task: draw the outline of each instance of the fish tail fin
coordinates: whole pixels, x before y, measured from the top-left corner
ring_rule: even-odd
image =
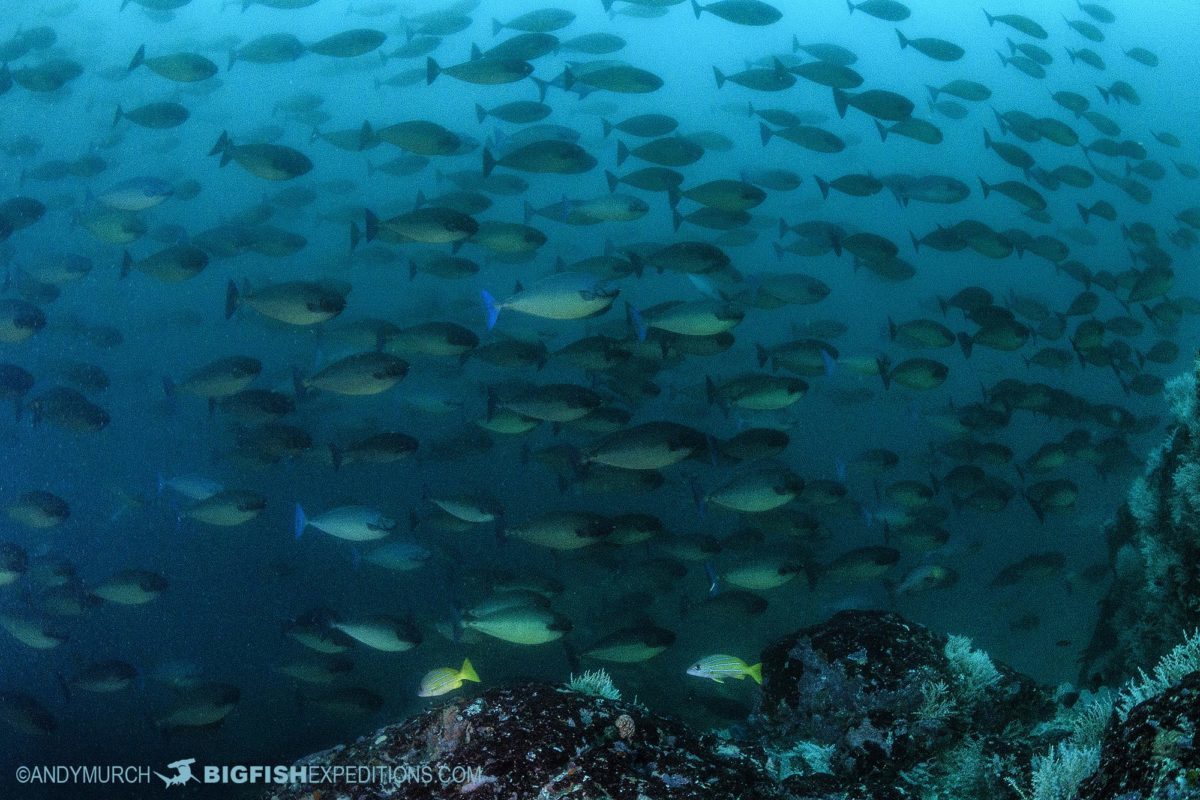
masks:
[[[617,165],[621,166],[631,153],[623,141],[618,141],[617,148]]]
[[[703,488],[697,479],[693,478],[689,482],[692,497],[698,513],[701,519],[705,518],[707,509],[707,503],[705,497]]]
[[[432,84],[440,74],[441,70],[440,66],[435,59],[431,57],[427,57],[426,70],[426,75],[427,85]]]
[[[60,689],[64,696],[65,701],[70,702],[72,698],[72,695],[70,686],[64,675],[60,672],[55,671],[55,677]]]
[[[914,248],[914,252],[919,254],[921,242],[911,230],[909,231],[910,239]]]
[[[722,88],[726,80],[726,76],[722,73],[718,67],[714,66],[712,68],[717,86],[718,90]]]
[[[227,284],[224,312],[225,319],[230,319],[239,306],[239,291],[235,281],[230,279]]]
[[[309,392],[309,388],[305,385],[303,375],[301,371],[298,367],[293,367],[292,374],[292,378],[293,392],[297,400],[302,400],[306,398]]]
[[[828,199],[830,184],[819,176],[814,175],[814,178],[822,195],[822,199]]]
[[[836,108],[840,118],[844,118],[848,107],[849,97],[844,91],[836,88],[832,90]]]
[[[123,253],[120,271],[120,278],[124,278],[127,277],[134,262],[129,251],[125,250]]]
[[[471,662],[469,658],[465,658],[459,671],[459,676],[462,680],[474,682],[480,682],[480,678]]]
[[[119,102],[115,111],[112,126],[115,127],[120,121],[124,116],[123,106]]]
[[[1022,493],[1024,498],[1034,512],[1040,524],[1044,524],[1045,518],[1045,510],[1027,491]]]
[[[365,241],[371,242],[378,236],[380,227],[380,221],[377,215],[369,209],[365,209],[364,214],[364,230],[363,232]]]
[[[142,44],[138,49],[132,59],[128,67],[128,72],[131,72],[143,64],[145,59],[145,44]]]
[[[485,147],[483,151],[482,159],[483,173],[485,177],[489,176],[495,167],[496,161],[489,148]]]
[[[563,638],[562,643],[563,650],[571,672],[574,672],[581,669],[581,662],[578,651],[571,643]]]
[[[701,13],[704,9],[699,4],[696,0],[691,0],[692,9],[695,15],[696,19],[700,19]]]
[[[760,343],[755,343],[756,358],[759,368],[764,367],[770,359],[770,355],[765,346]]]
[[[296,503],[294,512],[293,529],[293,535],[296,540],[300,539],[308,523],[307,517],[301,505]]]
[[[899,28],[896,28],[895,31],[899,41],[900,47],[902,50],[907,48],[909,44],[909,40],[907,39]]]
[[[330,443],[329,448],[332,464],[335,471],[340,470],[341,467],[344,461],[344,453],[341,447],[334,443]]]
[[[486,317],[486,326],[489,331],[494,328],[500,312],[500,308],[495,299],[487,290],[481,290],[480,294],[484,306]]]
[[[747,675],[758,684],[762,685],[762,662],[746,667],[745,674]]]
[[[960,331],[956,337],[964,355],[964,358],[970,358],[973,348],[974,338],[965,332]]]
[[[1090,215],[1090,210],[1080,203],[1076,203],[1077,210],[1085,226],[1089,223]]]
[[[877,119],[873,120],[881,139],[881,142],[886,142],[888,133],[888,129]]]
[[[487,110],[483,108],[481,104],[475,103],[475,111],[478,123],[482,124],[487,116]]]
[[[233,147],[227,133],[223,132],[221,137],[214,149],[220,154],[219,167],[224,167],[233,159]]]
[[[646,261],[643,261],[641,255],[631,252],[629,255],[629,263],[634,265],[634,274],[638,277],[642,277],[642,273],[646,271]]]
[[[634,306],[630,302],[626,301],[626,307],[629,322],[634,331],[639,342],[645,342],[648,331],[643,317],[640,311]]]
[[[487,387],[486,404],[486,420],[490,421],[494,417],[499,405],[499,401],[495,387]]]
[[[704,565],[705,574],[709,581],[708,597],[713,598],[720,594],[721,590],[720,579],[714,564],[710,561],[706,561]]]
[[[673,187],[668,187],[668,201],[669,207],[673,210],[677,208],[682,196],[677,187],[671,186]]]

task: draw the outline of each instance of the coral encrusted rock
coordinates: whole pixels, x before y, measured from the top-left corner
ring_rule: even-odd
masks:
[[[892,613],[873,611],[845,611],[818,625],[800,631],[773,644],[763,654],[763,699],[754,721],[772,755],[776,773],[794,793],[818,796],[835,786],[853,797],[897,798],[922,796],[914,784],[927,784],[948,777],[978,788],[971,790],[1006,797],[1001,767],[1025,760],[1029,751],[1024,741],[1035,724],[1052,712],[1053,703],[1032,680],[970,648],[966,638],[941,635]]]
[[[1194,671],[1160,694],[1134,706],[1124,720],[1108,728],[1101,745],[1099,769],[1081,784],[1076,796],[1077,800],[1200,800],[1200,673]]]
[[[269,792],[271,800],[374,800],[378,798],[504,800],[780,800],[791,798],[753,760],[713,737],[693,733],[680,722],[653,714],[636,703],[617,701],[541,684],[524,684],[492,689],[473,699],[452,701],[345,746],[305,759],[302,764],[328,767],[369,765],[392,777],[382,782],[289,785]]]

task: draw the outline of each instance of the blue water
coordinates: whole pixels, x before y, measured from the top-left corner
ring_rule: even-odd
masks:
[[[586,374],[553,363],[541,373],[417,356],[404,383],[374,398],[319,396],[289,420],[314,436],[314,455],[252,470],[232,461],[233,425],[193,396],[168,405],[161,386],[220,356],[250,354],[265,364],[256,386],[291,392],[293,368],[308,373],[352,351],[335,332],[357,318],[380,317],[402,326],[433,320],[460,322],[489,342],[479,290],[499,295],[550,271],[557,255],[569,262],[644,241],[711,240],[718,233],[689,225],[674,233],[665,196],[621,187],[649,202],[652,212],[639,221],[574,228],[535,216],[549,241],[528,264],[502,264],[469,242],[461,253],[483,265],[477,277],[459,281],[407,275],[407,257],[436,248],[403,244],[395,264],[373,264],[350,251],[347,219],[368,207],[384,218],[452,188],[433,173],[480,169],[481,149],[439,158],[411,178],[367,173],[367,166],[401,154],[387,143],[363,155],[339,150],[272,108],[298,92],[323,97],[321,133],[426,118],[481,144],[509,122],[475,120],[474,107],[537,97],[531,81],[479,87],[443,75],[430,85],[373,86],[425,60],[305,57],[289,65],[225,64],[229,46],[268,33],[291,32],[307,43],[358,26],[385,31],[384,53],[405,42],[405,19],[436,7],[406,3],[369,18],[334,0],[291,11],[196,0],[161,18],[132,5],[36,1],[6,13],[0,39],[41,24],[55,28],[57,45],[8,65],[14,70],[57,54],[81,63],[84,74],[50,96],[15,87],[1,97],[0,143],[30,135],[42,143],[36,156],[0,156],[0,199],[28,195],[48,205],[45,217],[0,245],[10,273],[64,250],[91,257],[95,268],[44,308],[48,326],[25,343],[0,345],[0,360],[20,364],[39,379],[30,396],[56,385],[63,361],[102,365],[113,385],[93,397],[113,418],[102,433],[80,434],[4,418],[0,505],[32,489],[49,490],[70,502],[70,519],[46,533],[0,522],[0,535],[39,559],[69,560],[86,586],[133,566],[166,576],[170,589],[147,606],[105,606],[83,617],[54,619],[70,641],[45,652],[0,635],[0,688],[32,695],[58,719],[54,738],[0,728],[0,784],[19,763],[166,763],[184,750],[214,763],[293,758],[429,707],[415,692],[421,674],[470,655],[488,686],[525,676],[564,681],[572,668],[558,643],[526,648],[493,640],[463,646],[434,630],[480,594],[464,577],[485,565],[555,574],[568,588],[553,604],[574,622],[571,641],[581,647],[645,612],[679,636],[666,653],[639,665],[607,665],[619,686],[659,710],[716,725],[695,699],[725,696],[749,709],[752,687],[704,685],[683,672],[700,655],[727,651],[751,659],[771,639],[848,606],[888,606],[934,628],[971,636],[980,648],[1049,684],[1073,680],[1104,584],[1050,582],[1004,590],[986,588],[1000,567],[1035,551],[1063,550],[1070,574],[1107,559],[1103,529],[1138,467],[1102,477],[1089,464],[1073,463],[1053,473],[1081,486],[1077,506],[1040,524],[1019,494],[1002,513],[952,512],[946,549],[905,555],[892,577],[924,562],[952,565],[962,576],[954,588],[892,600],[879,581],[806,587],[802,578],[766,592],[767,613],[731,624],[679,612],[706,595],[703,563],[689,562],[687,578],[656,583],[636,571],[656,545],[555,555],[520,542],[498,543],[489,531],[453,534],[418,528],[415,537],[435,553],[429,567],[395,575],[362,563],[360,550],[314,531],[292,538],[293,504],[319,510],[354,499],[401,520],[430,513],[421,492],[486,491],[503,502],[508,520],[527,519],[545,508],[656,512],[673,533],[728,535],[755,524],[750,515],[696,513],[688,482],[713,488],[734,472],[700,462],[670,467],[665,488],[646,496],[558,494],[554,474],[521,454],[564,439],[584,448],[596,437],[555,433],[545,424],[526,436],[495,435],[487,453],[333,471],[318,459],[329,442],[388,427],[417,436],[425,450],[484,416],[486,388],[511,380],[593,382]],[[1174,260],[1173,299],[1200,296],[1190,253],[1166,241],[1195,190],[1170,162],[1199,162],[1191,122],[1198,95],[1200,13],[1190,2],[1108,3],[1117,18],[1103,43],[1088,43],[1061,20],[1082,16],[1073,3],[1014,2],[987,10],[1028,14],[1048,29],[1049,77],[1039,81],[1000,64],[994,51],[1030,39],[959,3],[913,0],[905,35],[944,37],[967,49],[963,60],[947,65],[898,47],[893,24],[822,1],[778,4],[784,20],[763,28],[742,27],[678,4],[659,20],[605,15],[599,2],[562,3],[578,16],[558,37],[608,30],[627,39],[627,48],[612,56],[550,55],[534,61],[536,77],[555,78],[568,59],[618,58],[659,75],[665,87],[647,96],[597,91],[585,99],[550,89],[551,123],[572,127],[600,166],[580,175],[530,175],[525,197],[497,197],[480,219],[520,221],[523,200],[536,207],[605,193],[604,169],[623,174],[645,163],[616,164],[617,134],[601,140],[601,122],[651,112],[674,115],[682,133],[720,132],[735,144],[683,169],[686,187],[763,166],[793,170],[805,183],[753,210],[754,243],[726,249],[740,272],[804,271],[833,289],[820,305],[749,311],[728,354],[688,360],[653,377],[663,393],[632,408],[635,422],[673,418],[721,438],[753,425],[783,425],[792,441],[782,460],[805,479],[828,479],[863,449],[887,446],[902,458],[889,480],[943,474],[954,464],[929,457],[940,411],[980,400],[982,388],[1007,377],[1047,383],[1143,416],[1167,414],[1162,399],[1124,394],[1111,370],[1073,365],[1063,374],[1025,365],[1019,356],[1067,343],[1031,340],[1016,354],[978,348],[968,361],[957,348],[923,353],[950,366],[948,383],[927,393],[891,388],[840,366],[785,413],[721,412],[704,404],[703,381],[755,370],[754,346],[793,339],[792,326],[834,318],[850,328],[833,342],[842,356],[911,355],[886,339],[886,319],[941,318],[936,300],[969,285],[1033,296],[1060,312],[1083,287],[1034,254],[993,261],[971,253],[911,252],[908,237],[968,219],[1059,237],[1091,269],[1119,272],[1131,266],[1121,224],[1149,222]],[[296,256],[216,258],[193,280],[167,285],[139,272],[119,279],[122,247],[100,241],[72,222],[104,188],[140,174],[200,182],[197,199],[172,199],[142,215],[151,228],[176,224],[192,235],[249,211],[291,184],[315,189],[319,199],[301,210],[275,207],[270,224],[305,235],[308,245]],[[1003,195],[982,199],[977,180],[1021,180],[1021,173],[982,148],[984,127],[1000,140],[993,109],[1057,117],[1090,142],[1102,136],[1050,99],[1061,88],[1081,93],[1167,168],[1146,206],[1105,183],[1046,192],[1052,223],[1035,223]],[[272,669],[307,652],[280,632],[284,622],[313,607],[415,616],[425,640],[416,650],[394,655],[356,647],[350,683],[382,695],[382,711],[341,717],[296,700],[311,693]],[[946,135],[936,147],[893,136],[881,144],[869,116],[854,110],[839,120],[828,88],[805,81],[774,95],[713,83],[712,66],[733,74],[748,61],[790,52],[793,33],[803,42],[833,42],[854,50],[865,85],[908,96]],[[246,307],[227,322],[222,313],[226,282],[334,278],[354,285],[343,315],[314,329],[273,324]],[[891,238],[918,271],[910,282],[885,283],[844,257],[774,256],[778,219],[823,220]],[[175,661],[242,689],[242,701],[218,731],[167,742],[149,721],[169,712],[175,695],[154,674]],[[500,333],[545,332],[552,351],[596,330],[629,337],[622,308],[701,296],[683,275],[652,273],[619,281],[620,301],[599,320],[556,322],[503,313]],[[156,493],[156,477],[196,473],[267,496],[267,510],[250,524],[222,530],[177,517],[180,505]],[[900,206],[887,190],[871,198],[820,197],[815,181],[854,172],[952,175],[973,189],[962,204]],[[266,136],[309,155],[313,172],[289,183],[269,183],[206,155],[224,129],[239,144]],[[841,154],[820,156],[777,137],[764,147],[745,103],[826,115],[822,126],[851,143]],[[878,509],[872,478],[850,472],[850,513],[818,512],[830,537],[813,556],[821,562],[883,538],[855,509]],[[114,695],[61,694],[56,677],[103,658],[125,659],[143,674],[138,687]],[[467,59],[471,44],[492,45],[491,18],[510,19],[538,5],[484,0],[467,30],[445,37],[433,55],[443,67]],[[223,68],[216,78],[189,86],[125,66],[143,42],[148,54],[203,53]],[[994,92],[960,121],[930,114],[923,86],[957,78],[980,81]],[[1080,424],[1019,413],[993,438],[1014,449],[1018,461]],[[112,123],[113,110],[161,100],[179,101],[192,113],[185,125],[165,132]],[[21,182],[22,172],[50,159],[87,155],[102,155],[109,167],[95,178]],[[1081,224],[1074,205],[1101,199],[1117,207],[1117,221],[1092,220],[1096,245],[1079,245],[1063,233]],[[1011,138],[1046,167],[1087,164],[1080,149]],[[103,350],[71,332],[73,319],[118,327],[125,343]],[[1198,325],[1187,315],[1170,335],[1185,355],[1175,365],[1146,365],[1163,378],[1184,370]],[[0,591],[5,609],[36,609],[40,587],[29,577]],[[1137,88],[1142,105],[1105,105],[1095,87],[1121,78]],[[1109,65],[1103,74],[1066,59],[1066,46],[1095,48]],[[423,391],[455,400],[445,414],[414,408]],[[864,404],[839,406],[831,393],[861,386],[874,393]],[[1135,45],[1152,49],[1162,62],[1150,69],[1121,54]],[[1097,288],[1100,320],[1126,313],[1113,296]],[[1162,425],[1127,442],[1140,457],[1158,442]],[[1028,612],[1042,619],[1033,631],[1010,631],[1009,621]],[[728,549],[714,560],[723,570],[755,554]],[[164,246],[147,237],[128,246],[138,259]],[[1160,338],[1149,324],[1130,344],[1143,351]],[[1150,133],[1177,133],[1184,147],[1168,149]],[[1020,487],[1020,476],[1009,466],[986,468]],[[1123,173],[1125,160],[1095,156],[1096,163]],[[972,329],[953,311],[945,322],[956,331]]]

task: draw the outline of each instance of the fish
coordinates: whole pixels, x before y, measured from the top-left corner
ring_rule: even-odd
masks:
[[[336,538],[351,541],[370,541],[384,538],[396,528],[397,524],[395,519],[385,516],[377,510],[368,506],[354,505],[339,506],[328,510],[317,516],[310,518],[298,503],[294,508],[293,537],[299,539],[309,526]]]
[[[168,582],[164,577],[153,572],[137,569],[128,569],[115,573],[91,589],[92,594],[107,602],[128,606],[142,605],[157,599],[168,587]]]
[[[686,669],[686,674],[711,680],[721,684],[726,679],[742,680],[749,676],[756,684],[762,684],[762,663],[750,665],[743,660],[735,656],[719,654],[702,657]]]
[[[70,507],[67,501],[53,493],[42,490],[33,490],[24,493],[12,504],[5,509],[7,515],[12,521],[32,529],[49,529],[63,524],[70,516]]]
[[[315,389],[340,395],[355,396],[368,396],[382,393],[392,388],[407,376],[409,369],[408,361],[390,354],[379,352],[364,352],[350,355],[327,365],[308,378],[297,376],[295,383],[301,390],[301,394],[308,390]]]
[[[371,617],[331,622],[330,627],[373,649],[385,652],[404,652],[418,646],[423,639],[412,621],[385,615],[377,615]]]
[[[219,69],[215,63],[203,56],[196,53],[183,52],[151,57],[146,56],[146,46],[141,44],[129,64],[127,71],[132,72],[142,66],[169,80],[180,83],[192,83],[205,80],[216,75]]]
[[[782,12],[773,6],[760,0],[717,0],[702,6],[696,0],[692,0],[692,8],[696,19],[700,19],[701,13],[706,12],[725,20],[739,25],[760,27],[773,24],[782,18]]]
[[[54,734],[58,729],[58,720],[42,704],[30,695],[17,691],[2,691],[0,695],[0,718],[10,727],[19,732],[35,736],[45,736]]]
[[[302,281],[292,281],[268,284],[253,290],[247,285],[240,290],[235,282],[231,280],[227,283],[225,306],[225,318],[229,319],[243,303],[263,315],[284,323],[301,326],[318,324],[335,318],[345,309],[346,297],[343,287],[318,282]]]
[[[469,616],[463,619],[463,626],[500,640],[519,645],[532,646],[558,640],[572,629],[571,621],[551,610],[525,606],[517,606],[498,610],[481,616]]]
[[[582,657],[614,663],[640,663],[651,659],[665,651],[676,640],[676,634],[669,630],[655,625],[648,620],[640,624],[619,629],[602,637],[579,652]]]
[[[598,316],[606,312],[618,296],[619,290],[611,289],[591,274],[564,272],[548,276],[532,284],[527,288],[519,285],[510,297],[499,301],[484,289],[480,292],[485,307],[487,328],[491,330],[495,325],[501,311],[507,309],[539,318],[557,320],[572,320]]]
[[[417,695],[421,697],[434,697],[443,695],[461,688],[465,681],[479,682],[480,678],[470,660],[464,659],[462,665],[457,669],[450,667],[436,668],[426,673],[422,678],[419,685]]]
[[[187,688],[182,692],[173,708],[167,713],[154,719],[154,724],[157,729],[165,733],[201,730],[212,730],[218,728],[229,714],[236,708],[241,699],[241,690],[232,684],[209,682],[203,682]]]
[[[268,181],[280,181],[291,180],[304,175],[312,170],[313,162],[303,153],[293,148],[282,145],[267,143],[255,143],[235,145],[226,132],[222,133],[208,155],[213,156],[220,156],[220,166],[223,167],[233,160],[251,174]]]
[[[57,677],[66,697],[70,699],[72,691],[79,690],[99,694],[107,694],[125,691],[134,685],[139,676],[138,670],[133,666],[123,661],[113,659],[92,663],[80,670],[69,679],[60,674]]]

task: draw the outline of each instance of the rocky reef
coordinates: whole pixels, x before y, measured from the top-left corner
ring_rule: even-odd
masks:
[[[1080,783],[1077,800],[1109,800],[1113,798],[1132,800],[1200,797],[1200,693],[1200,672],[1191,672],[1160,694],[1133,707],[1126,718],[1108,729],[1101,744],[1099,768]]]
[[[348,745],[319,754],[301,763],[334,767],[369,765],[386,770],[390,777],[382,781],[286,786],[267,795],[275,800],[403,798],[407,800],[442,800],[446,798],[519,798],[523,800],[673,799],[684,800],[786,800],[790,797],[752,758],[712,736],[693,733],[683,723],[651,713],[641,705],[543,684],[531,683],[492,689],[471,700],[448,703]]]
[[[1107,541],[1115,578],[1104,599],[1095,632],[1084,653],[1082,683],[1093,686],[1114,685],[1136,674],[1137,669],[1156,662],[1187,632],[1200,626],[1200,399],[1196,369],[1178,377],[1166,384],[1165,395],[1174,419],[1165,441],[1149,455],[1144,475],[1133,482],[1125,501],[1107,528]]]
[[[1200,634],[1169,651],[1153,671],[1115,691],[1054,693],[975,649],[964,638],[936,633],[889,612],[851,611],[777,641],[763,653],[763,688],[756,712],[732,731],[698,733],[635,702],[622,701],[602,674],[566,687],[529,683],[488,689],[475,698],[452,700],[401,723],[298,762],[302,766],[350,770],[347,780],[282,785],[265,795],[271,800],[446,800],[465,797],[516,800],[1032,800],[1200,800]]]
[[[947,777],[959,793],[993,797],[1011,796],[1004,776],[1031,755],[1033,727],[1053,713],[1054,703],[1033,681],[970,647],[966,638],[939,634],[890,612],[848,611],[776,642],[763,653],[764,696],[751,725],[784,782],[803,797],[856,796],[878,798],[924,797],[929,785]]]

